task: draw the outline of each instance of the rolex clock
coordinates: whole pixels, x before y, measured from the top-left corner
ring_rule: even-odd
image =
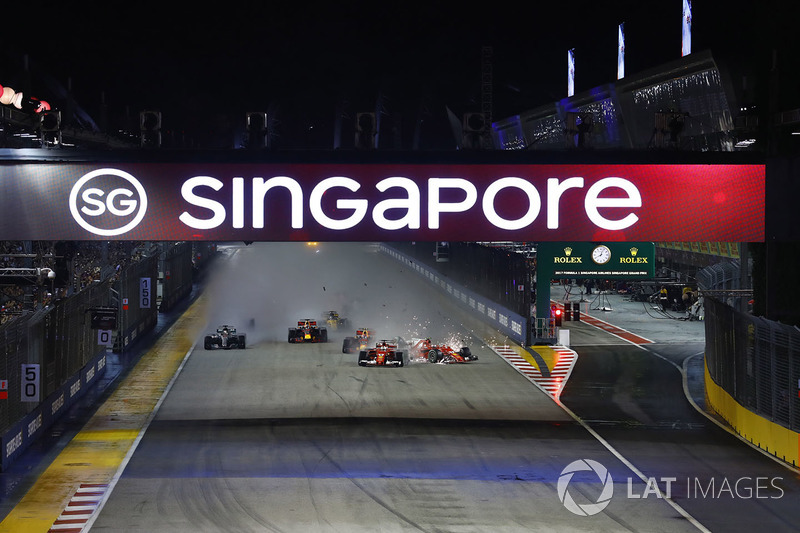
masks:
[[[607,246],[603,245],[598,245],[592,250],[591,254],[592,260],[596,263],[601,265],[605,264],[609,262],[611,258],[611,250]]]

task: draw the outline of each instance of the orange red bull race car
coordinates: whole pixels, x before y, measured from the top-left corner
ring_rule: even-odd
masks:
[[[298,320],[297,327],[290,327],[288,330],[288,343],[312,343],[327,342],[327,328],[318,326],[316,320],[306,319]]]
[[[356,332],[355,336],[345,337],[343,341],[342,353],[353,353],[367,348],[373,336],[373,331],[369,328],[358,328]]]
[[[445,364],[470,362],[478,359],[477,355],[472,354],[469,347],[464,346],[456,351],[452,346],[444,344],[433,344],[429,338],[416,340],[409,349],[413,361]]]
[[[382,340],[377,342],[375,347],[360,351],[358,358],[358,366],[395,366],[402,367],[408,365],[408,358],[407,351],[400,349],[399,342],[394,340]]]

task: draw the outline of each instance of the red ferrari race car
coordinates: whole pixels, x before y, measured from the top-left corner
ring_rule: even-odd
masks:
[[[310,342],[312,343],[327,342],[327,328],[318,326],[316,320],[310,319],[304,319],[297,322],[297,327],[290,327],[288,330],[288,343],[299,343]]]
[[[439,363],[439,364],[462,363],[476,361],[478,357],[472,354],[469,347],[465,346],[457,350],[450,346],[445,344],[433,344],[429,338],[417,340],[409,350],[412,355],[412,360],[419,362]]]
[[[398,341],[390,340],[382,340],[377,342],[375,347],[360,351],[358,358],[358,366],[398,366],[400,367],[408,365],[408,358],[407,351],[400,349]]]
[[[367,348],[373,335],[372,329],[367,328],[358,328],[354,337],[346,337],[343,341],[342,353],[353,353]]]

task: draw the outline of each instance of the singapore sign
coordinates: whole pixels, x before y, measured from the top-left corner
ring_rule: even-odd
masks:
[[[764,241],[765,173],[764,165],[625,165],[293,164],[143,163],[92,164],[27,162],[0,166],[0,240],[178,240],[333,241],[484,240],[571,241],[718,241],[751,242]]]

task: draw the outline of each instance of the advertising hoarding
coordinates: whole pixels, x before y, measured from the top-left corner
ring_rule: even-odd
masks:
[[[500,240],[523,241],[684,241],[762,242],[765,234],[765,166],[756,164],[315,164],[122,163],[113,164],[27,163],[0,166],[0,239],[4,240],[305,241],[463,241]]]

